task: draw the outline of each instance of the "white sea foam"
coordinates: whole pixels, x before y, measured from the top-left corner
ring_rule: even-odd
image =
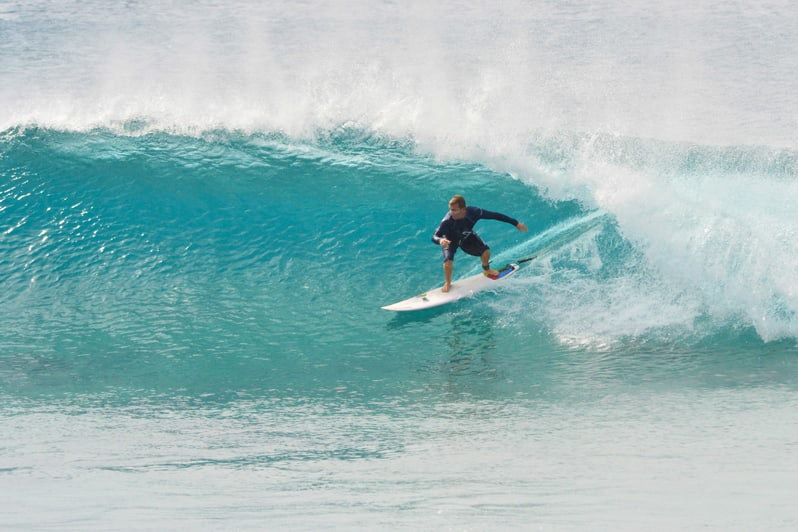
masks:
[[[144,118],[155,127],[190,131],[212,127],[277,130],[299,135],[347,123],[411,137],[438,152],[457,154],[460,150],[512,151],[528,131],[608,131],[630,136],[713,143],[759,143],[795,147],[798,99],[795,81],[786,73],[796,71],[794,17],[781,16],[789,7],[775,3],[760,10],[722,10],[717,2],[694,2],[688,10],[676,2],[658,9],[627,2],[609,2],[582,9],[504,1],[500,6],[456,5],[442,2],[382,3],[353,0],[344,3],[238,2],[234,9],[217,2],[142,3],[112,6],[99,2],[68,3],[38,2],[11,10],[7,41],[0,50],[6,73],[1,96],[8,109],[0,128],[31,122],[67,128],[83,128]]]

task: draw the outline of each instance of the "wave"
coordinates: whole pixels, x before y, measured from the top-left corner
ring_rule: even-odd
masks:
[[[609,338],[632,337],[675,327],[694,332],[696,323],[714,323],[713,327],[751,327],[766,341],[798,336],[795,236],[795,153],[743,147],[723,149],[640,139],[577,137],[529,141],[525,159],[448,160],[422,153],[416,143],[346,128],[319,134],[314,140],[298,140],[279,134],[249,134],[216,130],[190,137],[159,133],[121,135],[116,131],[68,132],[37,128],[16,128],[2,134],[2,275],[6,308],[45,307],[56,300],[73,300],[82,313],[101,321],[129,321],[127,303],[149,309],[169,293],[167,309],[182,305],[185,313],[202,308],[202,294],[221,281],[229,292],[218,303],[236,308],[235,297],[247,291],[275,294],[259,302],[264,314],[296,285],[324,302],[324,286],[348,275],[361,280],[344,283],[342,290],[352,298],[365,297],[360,281],[399,296],[425,287],[439,273],[427,237],[450,193],[463,192],[477,202],[528,220],[533,236],[521,243],[489,224],[484,229],[494,248],[509,256],[534,252],[568,231],[569,224],[600,222],[595,230],[536,262],[552,269],[538,270],[537,291],[525,294],[545,310],[547,328],[569,335]],[[576,291],[578,307],[567,300]],[[116,297],[125,304],[108,306]]]

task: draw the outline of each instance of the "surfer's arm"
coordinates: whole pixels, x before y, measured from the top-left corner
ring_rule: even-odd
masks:
[[[439,226],[432,236],[431,241],[437,245],[441,245],[443,246],[447,245],[451,242],[446,238],[447,228],[449,224],[447,224],[448,219],[444,219]]]
[[[501,221],[512,225],[516,227],[520,230],[525,230],[526,226],[515,219],[501,213],[490,211],[484,209],[480,209],[479,218],[484,219],[489,219]],[[523,225],[523,228],[519,227]]]

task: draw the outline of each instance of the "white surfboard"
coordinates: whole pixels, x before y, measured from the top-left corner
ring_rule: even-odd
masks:
[[[472,296],[479,292],[496,287],[496,283],[508,278],[518,271],[519,264],[508,264],[499,271],[499,275],[494,278],[486,276],[481,273],[452,282],[449,292],[442,292],[440,287],[417,295],[408,299],[389,305],[380,308],[391,311],[413,311],[431,308],[450,303]]]

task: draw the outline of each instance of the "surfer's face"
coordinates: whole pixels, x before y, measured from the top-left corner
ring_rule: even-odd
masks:
[[[466,213],[466,209],[462,208],[455,204],[449,205],[449,210],[451,218],[458,220],[464,217]]]

